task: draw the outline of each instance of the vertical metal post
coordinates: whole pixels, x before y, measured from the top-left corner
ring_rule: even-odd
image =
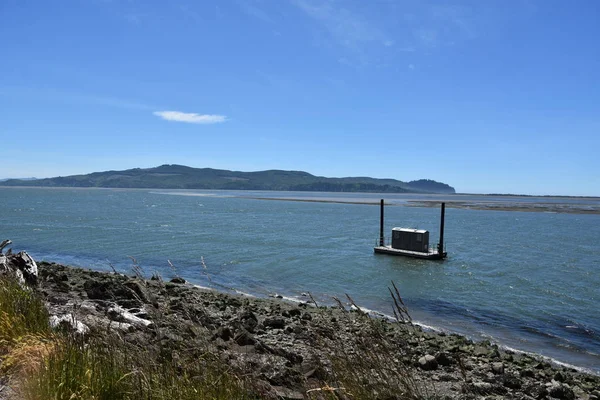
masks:
[[[444,248],[444,232],[445,212],[445,204],[443,201],[441,204],[441,214],[440,233],[440,237],[438,247],[438,253],[442,255]]]
[[[384,233],[384,201],[385,200],[381,199],[380,204],[380,236],[379,245],[381,246],[385,246]]]

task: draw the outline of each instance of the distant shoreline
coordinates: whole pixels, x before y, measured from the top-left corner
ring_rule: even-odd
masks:
[[[475,203],[459,201],[435,200],[407,200],[404,204],[391,203],[385,203],[386,206],[415,207],[438,207],[441,202],[445,202],[448,208],[475,210],[506,211],[525,212],[565,213],[574,214],[600,214],[600,207],[589,210],[585,209],[575,208],[571,205],[558,203],[536,203],[526,204],[520,203],[513,205],[495,202],[485,203]],[[365,199],[364,201],[352,200],[347,201],[331,199],[312,199],[290,198],[256,197],[254,196],[240,196],[239,198],[258,200],[306,202],[317,203],[348,204],[367,205],[380,205],[378,200],[370,200]]]
[[[139,190],[166,191],[208,191],[231,192],[276,192],[299,193],[315,193],[324,194],[328,193],[335,194],[376,194],[384,197],[388,195],[409,195],[416,196],[420,195],[427,196],[444,196],[455,197],[470,196],[493,197],[516,198],[528,198],[561,199],[594,200],[600,201],[600,196],[581,196],[559,195],[540,195],[518,194],[503,194],[489,193],[485,194],[479,193],[444,193],[394,192],[387,193],[371,192],[367,191],[363,192],[339,192],[317,191],[287,190],[272,190],[264,189],[260,190],[248,189],[192,189],[140,187],[95,187],[73,186],[37,186],[25,185],[21,186],[11,185],[3,185],[0,179],[0,189],[6,188],[7,189],[49,189],[100,190]],[[281,200],[278,198],[271,198],[274,200]],[[255,197],[246,197],[250,199]]]
[[[518,203],[514,205],[510,205],[503,203],[494,202],[484,203],[477,203],[458,201],[450,201],[446,203],[446,207],[450,208],[474,210],[508,211],[525,212],[563,213],[572,214],[600,214],[600,206],[596,206],[592,209],[586,209],[576,208],[577,205],[558,203]],[[411,201],[407,202],[406,206],[413,207],[435,207],[439,206],[440,201],[431,201],[427,200],[421,201]]]
[[[441,202],[445,202],[448,208],[476,210],[559,213],[600,215],[600,205],[591,205],[567,203],[542,202],[516,203],[512,204],[493,200],[474,201],[460,200],[460,197],[471,196],[486,198],[497,197],[516,199],[521,198],[527,199],[536,198],[543,200],[566,200],[570,199],[581,200],[600,201],[600,197],[552,196],[519,195],[503,194],[428,194],[424,193],[423,196],[435,196],[439,198],[435,200],[423,199],[406,199],[403,203],[391,202],[385,202],[385,206],[420,207],[438,207]],[[318,203],[368,205],[379,205],[379,199],[364,199],[308,198],[289,196],[291,197],[269,197],[238,195],[230,196],[231,197],[254,200],[279,201]],[[90,189],[97,190],[117,190],[154,191],[158,193],[172,194],[183,193],[206,192],[239,193],[245,190],[239,190],[177,189],[177,193],[170,189],[140,188],[111,188],[95,187],[91,188],[75,187],[45,187],[23,186],[4,186],[0,185],[0,189],[39,189],[50,190],[55,189],[86,190]],[[309,192],[287,191],[274,191],[266,190],[258,192],[272,193],[283,192],[292,194],[303,193],[315,193],[321,196],[328,194],[339,196],[341,192]],[[354,195],[369,194],[384,198],[390,194],[363,192],[346,192],[349,197]],[[409,193],[410,197],[422,195],[417,193]]]

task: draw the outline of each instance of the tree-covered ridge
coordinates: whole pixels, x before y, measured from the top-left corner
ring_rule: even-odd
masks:
[[[446,184],[427,179],[405,182],[393,179],[381,179],[365,177],[330,178],[317,176],[301,171],[270,170],[253,172],[246,172],[214,169],[210,168],[195,168],[179,165],[164,165],[154,168],[137,168],[121,171],[109,171],[80,175],[31,180],[21,180],[13,179],[2,182],[4,186],[80,187],[180,189],[213,189],[301,191],[356,192],[409,193],[455,193],[454,188]]]

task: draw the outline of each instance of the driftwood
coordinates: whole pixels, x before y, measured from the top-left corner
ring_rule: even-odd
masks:
[[[5,240],[3,240],[0,244],[0,254],[3,251],[4,247],[5,247],[10,244],[12,243],[12,241],[7,239]]]
[[[30,285],[32,286],[37,284],[38,274],[38,267],[35,261],[27,252],[23,251],[13,255],[10,248],[5,255],[2,250],[8,245],[12,243],[9,239],[1,241],[0,246],[0,273],[3,274],[15,276],[20,283]]]

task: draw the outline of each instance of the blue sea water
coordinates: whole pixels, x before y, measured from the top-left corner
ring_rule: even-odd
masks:
[[[292,299],[306,300],[302,293],[310,292],[320,304],[333,304],[332,295],[343,300],[348,293],[359,306],[389,315],[393,310],[388,288],[394,280],[414,319],[427,326],[480,339],[485,338],[514,349],[538,354],[600,374],[600,250],[600,215],[460,209],[447,208],[445,234],[449,259],[437,262],[373,254],[373,249],[379,230],[379,195],[373,194],[82,189],[0,188],[0,239],[10,238],[15,251],[26,250],[37,260],[45,260],[102,270],[131,271],[132,256],[149,275],[157,271],[166,278],[177,274],[198,285],[262,296],[277,293]],[[443,195],[386,195],[386,235],[395,226],[429,229],[434,244],[439,234],[439,208],[405,207],[410,200],[441,200]],[[453,199],[472,202],[573,203],[578,207],[600,207],[598,199],[494,198],[479,196],[449,196]],[[283,201],[292,199],[337,201],[342,203]]]

